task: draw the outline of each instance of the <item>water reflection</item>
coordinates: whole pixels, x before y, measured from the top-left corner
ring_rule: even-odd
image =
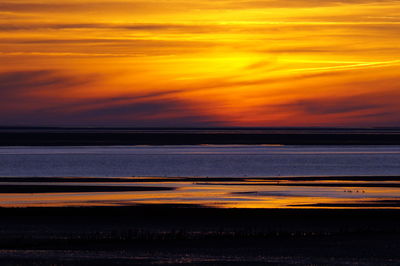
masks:
[[[191,179],[168,181],[167,179],[154,181],[150,178],[126,179],[130,182],[76,182],[76,178],[67,183],[65,178],[52,178],[47,182],[11,182],[5,179],[0,182],[0,188],[5,192],[10,185],[15,190],[16,186],[24,187],[24,193],[0,193],[0,207],[65,206],[104,206],[146,204],[198,204],[208,207],[231,208],[400,208],[400,181],[394,181],[392,176],[389,182],[382,177],[382,181],[374,181],[362,180],[356,181],[336,180],[320,178],[320,180],[302,182],[290,180],[257,179],[221,180],[207,179],[208,181],[195,182]],[[38,193],[25,189],[31,186],[62,186],[67,192],[58,193],[51,192],[47,193]],[[89,192],[85,191],[86,186],[103,188],[102,190]],[[74,192],[69,192],[67,188],[74,188]],[[111,190],[116,188],[121,189],[117,192]],[[159,188],[168,188],[172,190],[163,190]],[[128,188],[133,191],[123,191]]]

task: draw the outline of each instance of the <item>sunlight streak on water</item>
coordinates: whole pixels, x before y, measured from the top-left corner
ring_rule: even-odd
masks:
[[[395,178],[400,175],[400,146],[299,146],[237,145],[227,146],[204,145],[200,146],[126,146],[100,147],[0,147],[0,188],[4,188],[0,194],[0,207],[52,206],[89,206],[151,204],[195,204],[204,206],[228,208],[311,208],[343,206],[358,208],[381,208],[383,203],[386,208],[400,208],[400,179]],[[124,189],[128,186],[145,187],[154,191],[107,192],[108,187],[120,187]],[[34,186],[62,186],[64,193],[59,193],[37,193]],[[65,177],[113,177],[108,180],[66,180]],[[205,177],[202,181],[190,180],[172,180],[173,177]],[[295,180],[296,176],[308,177],[317,175],[321,178]],[[45,180],[35,180],[35,177],[61,177]],[[152,187],[168,187],[176,190],[156,190]],[[226,177],[230,180],[213,180],[212,177]],[[143,179],[146,177],[166,177],[156,182],[154,178]],[[140,176],[120,181],[116,177],[131,177]],[[86,186],[91,186],[91,192],[84,192]],[[14,193],[7,193],[7,186],[13,189]],[[260,180],[255,177],[274,177]],[[24,194],[17,186],[25,187]],[[101,186],[103,190],[98,192],[96,186]],[[351,177],[370,176],[365,179]],[[18,177],[13,180],[1,177]]]
[[[268,185],[258,184],[248,185],[210,184],[187,182],[150,182],[148,183],[124,183],[125,186],[158,186],[175,187],[177,190],[167,191],[108,192],[49,193],[5,193],[0,195],[0,207],[27,207],[50,206],[114,206],[144,204],[193,204],[211,207],[228,208],[308,208],[320,208],[316,204],[362,204],[371,202],[377,202],[375,208],[380,208],[379,201],[386,200],[400,200],[400,188],[394,188],[358,187],[352,184],[347,187],[319,187],[317,183],[314,187],[292,186],[286,186],[284,181],[281,185]],[[60,183],[59,186],[70,186],[105,185],[93,183]],[[399,205],[394,204],[391,208],[400,208]],[[2,187],[8,185],[1,182]],[[29,183],[19,184],[27,186]],[[361,205],[356,208],[364,208]],[[49,183],[39,183],[44,185]]]

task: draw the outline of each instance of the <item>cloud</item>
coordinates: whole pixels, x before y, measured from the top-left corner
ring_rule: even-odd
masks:
[[[156,1],[152,0],[146,1],[137,0],[125,1],[71,1],[67,2],[41,1],[33,1],[4,2],[0,3],[0,10],[12,12],[57,12],[57,13],[77,11],[92,11],[102,10],[102,11],[138,13],[145,11],[150,13],[161,12],[166,12],[194,10],[207,10],[214,9],[218,10],[225,9],[251,9],[274,8],[306,8],[332,6],[345,5],[357,5],[374,4],[378,5],[395,3],[398,1],[392,0],[350,0],[346,1],[324,0],[268,0],[263,1],[251,0],[224,0],[212,1],[208,0],[196,1],[181,1],[177,0],[173,1]]]
[[[399,1],[359,0],[201,0],[197,1],[177,0],[73,0],[65,1],[43,0],[0,0],[0,62],[0,123],[19,121],[26,123],[105,124],[131,123],[168,125],[185,123],[207,125],[236,121],[262,126],[266,123],[293,123],[310,119],[321,121],[325,118],[355,119],[396,110],[394,100],[398,90],[399,18]],[[27,72],[27,68],[46,69]],[[101,73],[93,75],[82,74],[87,72]],[[387,114],[394,121],[399,121]]]
[[[357,111],[374,110],[379,109],[384,107],[383,103],[378,103],[374,102],[373,98],[364,96],[347,96],[349,97],[327,98],[308,99],[300,100],[296,101],[285,106],[287,108],[292,109],[299,110],[304,113],[309,114],[315,115],[338,114],[357,112]]]
[[[140,10],[147,9],[153,7],[160,10],[167,5],[160,3],[157,7],[156,2],[136,1],[124,2],[120,1],[112,2],[104,2],[76,1],[65,2],[61,1],[56,2],[52,1],[20,1],[18,2],[0,2],[0,10],[4,11],[13,12],[55,12],[59,13],[75,11],[92,11],[97,9],[113,11],[123,10],[127,11],[134,12],[138,9]],[[128,8],[130,10],[125,10]]]
[[[154,47],[167,47],[165,46],[174,47],[201,46],[209,46],[213,45],[213,42],[197,41],[175,40],[171,40],[131,39],[124,39],[110,38],[106,39],[100,38],[86,38],[78,39],[80,38],[60,39],[21,39],[23,38],[15,39],[9,39],[5,38],[3,43],[26,44],[75,44],[80,45],[84,44],[103,45],[122,45],[124,44],[132,48],[141,47],[153,48]]]
[[[142,126],[156,125],[167,126],[194,126],[199,125],[204,126],[217,125],[215,118],[211,118],[201,114],[191,107],[189,103],[173,98],[165,98],[163,99],[150,99],[142,100],[125,104],[107,105],[109,106],[95,108],[90,110],[77,112],[80,118],[89,121],[100,121],[115,124],[130,124],[128,123],[139,124]]]
[[[200,24],[195,25],[185,24],[155,23],[85,23],[18,23],[0,23],[0,30],[4,31],[27,30],[66,30],[87,29],[91,30],[96,29],[123,30],[136,31],[153,31],[176,32],[187,32],[191,33],[202,32],[215,32],[216,28],[220,31],[227,30],[230,28],[222,25]]]
[[[174,114],[178,111],[182,111],[183,107],[182,103],[176,100],[168,99],[162,100],[144,101],[125,104],[120,104],[113,106],[100,108],[87,111],[80,112],[80,115],[84,116],[95,117],[134,117],[138,118],[171,113]]]
[[[217,21],[213,22],[185,23],[85,23],[52,23],[30,22],[29,23],[17,21],[13,23],[5,22],[0,23],[0,31],[48,30],[122,30],[144,32],[189,33],[222,33],[227,32],[246,33],[263,33],[264,31],[277,32],[285,30],[290,31],[307,32],[313,29],[317,29],[321,27],[333,29],[336,28],[348,28],[357,27],[357,29],[375,30],[379,32],[381,30],[398,30],[399,20],[395,20],[391,18],[382,18],[378,19],[370,16],[366,17],[361,20],[359,15],[355,21],[354,16],[348,15],[344,15],[332,17],[326,15],[318,17],[315,16],[309,17],[305,20],[301,19],[278,21],[268,21],[260,20],[245,24],[232,22],[228,24],[221,24]]]
[[[75,98],[68,92],[72,89],[90,87],[99,82],[99,77],[87,75],[73,76],[55,70],[42,70],[38,71],[21,71],[0,73],[0,97],[2,104],[0,108],[0,125],[7,125],[101,125],[159,126],[214,126],[220,123],[217,119],[203,114],[190,103],[176,98],[175,94],[181,91],[177,90],[141,92],[140,90],[133,92],[108,97]],[[62,98],[66,94],[72,98],[66,99]]]
[[[205,115],[194,109],[189,103],[174,99],[163,99],[161,100],[143,100],[126,104],[116,104],[111,101],[104,100],[103,104],[83,110],[70,108],[70,104],[61,105],[56,108],[39,108],[35,110],[27,112],[22,109],[16,111],[6,116],[0,116],[0,125],[42,125],[77,126],[158,126],[164,127],[205,126],[217,126],[224,123],[213,117]],[[86,102],[80,102],[81,106],[85,106]],[[77,103],[73,105],[77,108]],[[89,99],[88,104],[92,102]]]
[[[94,80],[93,76],[82,78],[84,77],[75,77],[50,70],[36,70],[32,71],[16,71],[0,73],[0,97],[2,101],[13,99],[17,100],[25,96],[33,94],[36,92],[46,90],[59,90],[80,85],[86,84]]]
[[[348,0],[344,1],[332,0],[282,0],[263,0],[265,1],[257,0],[247,0],[249,1],[243,0],[245,1],[229,1],[229,3],[226,3],[227,8],[247,9],[252,8],[250,9],[271,8],[309,8],[316,7],[335,6],[342,5],[365,4],[374,4],[395,3],[395,0]]]

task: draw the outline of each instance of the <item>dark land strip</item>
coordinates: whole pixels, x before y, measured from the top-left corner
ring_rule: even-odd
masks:
[[[84,185],[80,186],[58,185],[46,185],[43,184],[39,185],[0,185],[0,193],[60,193],[93,192],[118,192],[141,191],[160,191],[173,190],[176,188],[166,187],[159,187],[137,186],[94,186]]]
[[[263,134],[259,133],[212,133],[200,131],[196,133],[190,132],[149,132],[145,133],[141,132],[125,132],[121,131],[113,132],[98,132],[89,130],[88,132],[65,131],[57,132],[0,132],[0,146],[91,146],[114,145],[189,145],[212,144],[228,145],[231,144],[247,144],[251,145],[262,144],[305,145],[400,145],[400,133],[371,133],[367,131],[364,133],[320,133],[317,131],[314,133],[267,133]]]
[[[195,183],[198,185],[203,185],[232,186],[293,186],[316,187],[384,187],[389,188],[400,187],[400,183],[300,183],[302,182],[296,183],[285,183],[287,182],[278,183],[280,182],[270,183],[244,182],[238,183],[224,183],[210,182],[206,182],[204,183]]]

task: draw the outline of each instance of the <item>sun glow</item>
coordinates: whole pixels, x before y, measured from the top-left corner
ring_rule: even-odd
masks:
[[[92,0],[78,1],[32,1],[5,2],[0,5],[0,47],[1,111],[4,115],[0,119],[1,124],[10,124],[20,120],[22,124],[55,125],[61,120],[67,125],[84,125],[235,126],[381,126],[398,125],[398,104],[394,101],[398,96],[400,57],[398,30],[400,6],[398,1],[360,1],[354,2],[320,1],[195,1],[138,1],[134,0],[114,2]]]

